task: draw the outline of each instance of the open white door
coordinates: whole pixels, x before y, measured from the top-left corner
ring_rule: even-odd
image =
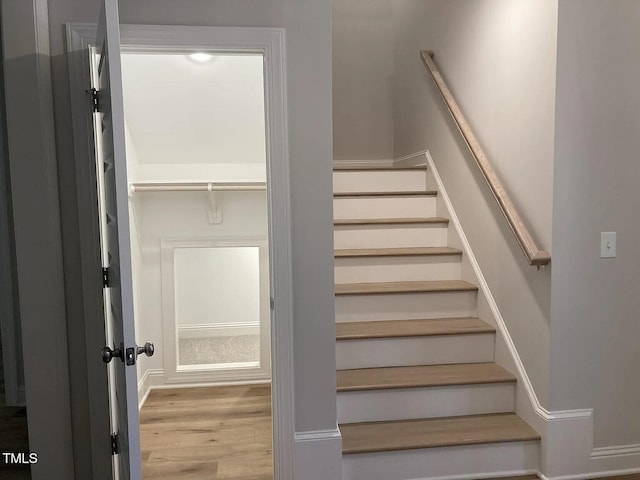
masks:
[[[126,480],[142,480],[140,449],[140,442],[136,360],[140,353],[153,355],[153,345],[149,343],[140,349],[136,344],[135,334],[128,206],[124,114],[121,69],[119,20],[117,0],[104,0],[96,40],[96,50],[98,57],[94,97],[96,150],[103,180],[104,197],[102,206],[104,222],[102,238],[105,262],[105,317],[108,345],[103,350],[103,359],[109,366],[112,427],[117,437],[113,440],[116,458],[114,477]]]

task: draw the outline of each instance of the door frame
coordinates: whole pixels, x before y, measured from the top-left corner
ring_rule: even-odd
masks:
[[[271,323],[268,240],[266,236],[251,236],[230,237],[167,239],[161,240],[162,310],[163,328],[163,363],[164,385],[168,387],[177,387],[181,384],[247,382],[265,382],[271,379]],[[175,277],[175,250],[179,248],[215,248],[217,247],[255,247],[259,249],[259,282],[260,312],[258,325],[260,341],[260,353],[258,365],[254,366],[215,367],[199,368],[193,365],[180,367],[178,360],[178,350],[179,328],[176,314]]]
[[[225,52],[249,51],[263,54],[265,59],[265,95],[267,127],[267,169],[269,221],[270,280],[273,305],[271,327],[272,375],[272,408],[274,476],[275,480],[293,480],[294,413],[293,358],[293,316],[288,133],[286,92],[286,47],[284,28],[230,27],[155,25],[121,25],[121,43],[123,51],[150,52],[190,52],[204,49]],[[95,42],[96,24],[66,24],[71,106],[73,123],[76,184],[79,214],[79,231],[87,233],[80,236],[81,270],[83,279],[97,278],[100,271],[96,177],[93,147],[93,130],[89,100],[85,90],[90,87],[89,58],[88,49]],[[102,289],[88,292],[83,299],[87,346],[87,355],[98,354],[105,341],[101,322],[95,321],[97,312],[102,311]],[[90,397],[90,412],[104,412],[107,408],[106,382],[100,383],[106,375],[92,363],[94,372],[89,364],[87,382],[96,389]],[[91,427],[91,447],[102,444],[110,432]],[[99,448],[91,448],[91,455],[98,456],[110,453]]]

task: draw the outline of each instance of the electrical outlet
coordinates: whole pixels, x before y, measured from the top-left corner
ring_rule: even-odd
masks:
[[[600,258],[612,258],[616,257],[616,232],[601,232],[601,247]]]

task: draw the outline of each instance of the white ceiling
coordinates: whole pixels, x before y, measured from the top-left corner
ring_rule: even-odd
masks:
[[[123,54],[122,60],[125,115],[138,162],[142,164],[168,164],[195,163],[206,164],[229,163],[265,163],[265,148],[264,92],[263,83],[263,57],[259,55],[215,55],[209,62],[199,63],[184,55],[160,54]]]

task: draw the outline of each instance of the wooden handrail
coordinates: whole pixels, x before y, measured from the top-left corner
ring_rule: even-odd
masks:
[[[538,267],[549,264],[551,260],[550,252],[539,249],[525,224],[518,213],[504,187],[496,174],[476,137],[445,82],[434,60],[434,52],[429,50],[422,50],[421,57],[448,109],[455,123],[463,137],[474,159],[489,187],[527,259],[529,264]]]

